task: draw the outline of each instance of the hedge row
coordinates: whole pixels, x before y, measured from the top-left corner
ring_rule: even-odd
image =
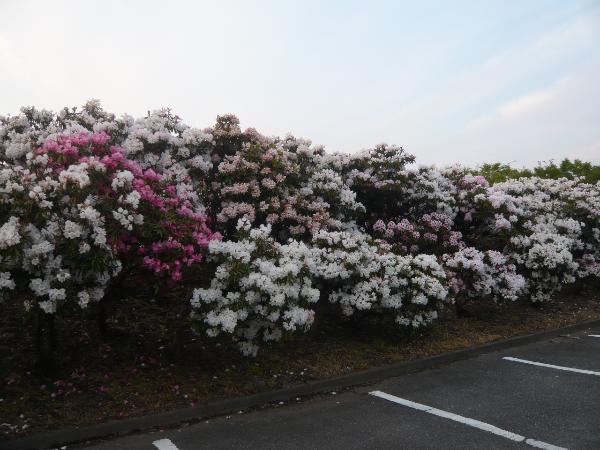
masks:
[[[265,137],[253,129],[241,130],[235,116],[219,116],[213,128],[190,128],[169,110],[156,111],[143,118],[114,117],[93,101],[83,106],[54,113],[29,107],[16,116],[0,117],[0,292],[4,301],[18,301],[32,314],[54,317],[78,309],[98,308],[119,298],[119,286],[131,279],[161,288],[183,283],[193,286],[186,302],[194,328],[211,336],[228,333],[245,354],[255,355],[261,342],[280,339],[284,333],[309,331],[319,303],[330,304],[342,317],[369,312],[394,320],[400,328],[431,325],[444,305],[476,301],[512,301],[523,297],[533,302],[547,301],[561,287],[580,278],[600,276],[600,186],[576,177],[549,179],[531,176],[493,184],[464,167],[412,167],[415,158],[399,147],[382,144],[356,154],[332,154],[306,140],[293,137]]]

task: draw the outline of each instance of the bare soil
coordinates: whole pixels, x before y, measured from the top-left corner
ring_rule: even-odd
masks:
[[[109,324],[111,332],[105,340],[99,339],[93,320],[83,321],[77,316],[57,321],[57,344],[54,370],[43,375],[36,371],[33,339],[33,326],[16,305],[4,304],[0,324],[0,440],[51,429],[87,424],[196,405],[211,400],[251,394],[395,362],[417,359],[510,337],[558,327],[600,317],[600,291],[596,285],[563,293],[552,302],[536,307],[524,303],[496,304],[486,301],[475,302],[468,307],[469,317],[457,318],[449,309],[430,330],[409,334],[399,332],[392,324],[382,324],[367,317],[362,320],[345,323],[324,320],[316,336],[293,336],[273,345],[262,347],[257,358],[244,358],[229,341],[198,336],[176,325],[182,322],[168,302],[160,304],[144,299],[129,299],[111,314]]]

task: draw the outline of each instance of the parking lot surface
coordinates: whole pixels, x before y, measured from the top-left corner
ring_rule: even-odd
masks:
[[[305,400],[299,399],[277,407],[216,418],[183,428],[126,437],[97,444],[88,448],[98,450],[126,450],[261,449],[508,449],[526,448],[565,449],[600,449],[600,329],[596,328],[458,362],[436,369],[389,379],[375,385]]]

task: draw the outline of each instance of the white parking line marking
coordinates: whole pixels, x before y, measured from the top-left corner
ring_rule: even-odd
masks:
[[[598,335],[591,334],[587,336],[591,337],[600,338],[600,335],[599,335]]]
[[[533,447],[548,450],[567,450],[563,448],[555,446],[551,444],[545,443],[545,442],[532,439],[526,439],[525,442],[526,443]]]
[[[524,442],[534,447],[550,450],[567,450],[567,449],[533,439],[528,439],[524,436],[502,429],[490,424],[466,417],[432,407],[388,394],[381,391],[372,391],[369,394],[410,408],[461,423],[517,442]]]
[[[503,357],[504,360],[506,360],[543,367],[566,371],[598,376],[600,376],[600,372],[593,371],[589,370],[574,368],[549,364],[517,358],[511,357]]]
[[[154,441],[153,444],[158,450],[179,450],[177,446],[176,447],[170,439],[159,439],[161,440]]]

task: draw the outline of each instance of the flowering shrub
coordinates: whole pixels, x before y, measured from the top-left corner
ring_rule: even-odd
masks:
[[[516,300],[525,288],[525,280],[523,276],[516,273],[516,268],[514,264],[509,264],[505,256],[496,251],[490,250],[482,252],[472,247],[468,247],[451,254],[443,255],[443,263],[449,279],[449,284],[454,298],[462,296],[469,298],[486,298]]]
[[[565,284],[574,282],[577,278],[596,274],[600,245],[597,223],[600,216],[600,186],[582,183],[577,180],[545,180],[537,178],[528,178],[497,184],[483,193],[476,196],[475,201],[480,210],[487,210],[487,226],[482,227],[480,234],[494,235],[496,247],[500,249],[526,279],[526,292],[532,301],[546,301]]]
[[[403,148],[381,144],[373,148],[348,157],[337,155],[329,159],[329,164],[342,173],[344,181],[356,192],[357,198],[366,208],[368,218],[390,218],[399,215],[399,211],[402,207],[402,197],[401,193],[406,186],[407,174],[404,169],[406,165],[414,161],[414,156],[406,153]]]
[[[316,302],[330,302],[336,311],[347,316],[367,311],[414,328],[432,322],[443,304],[483,298],[546,301],[564,285],[586,277],[600,277],[600,187],[573,176],[568,179],[520,178],[490,185],[487,179],[461,166],[409,168],[415,158],[400,147],[383,144],[354,155],[326,153],[323,148],[293,136],[265,137],[253,129],[242,130],[235,115],[219,116],[213,128],[190,128],[168,109],[151,112],[144,118],[121,117],[105,112],[95,100],[79,108],[64,109],[57,113],[25,107],[18,116],[0,117],[0,295],[13,294],[21,288],[32,292],[25,305],[47,313],[100,300],[119,280],[145,272],[145,283],[171,284],[180,282],[188,268],[199,267],[199,281],[191,300],[194,323],[211,336],[228,333],[246,354],[256,354],[260,342],[280,339],[284,333],[308,331],[315,318]],[[211,264],[200,264],[209,250]]]
[[[244,354],[256,354],[258,341],[279,340],[284,331],[308,331],[314,319],[314,305],[322,296],[323,288],[327,294],[323,300],[339,304],[344,315],[351,315],[357,311],[391,312],[399,324],[417,327],[431,323],[437,316],[440,301],[446,297],[445,274],[434,258],[428,255],[400,256],[377,246],[367,235],[357,232],[329,232],[322,230],[315,235],[311,247],[291,239],[288,244],[279,244],[272,238],[270,225],[251,229],[249,219],[239,219],[237,241],[210,242],[210,255],[218,264],[209,287],[195,289],[192,301],[195,318],[204,326],[209,336],[215,336],[222,332],[232,333]]]
[[[0,118],[0,156],[7,161],[24,164],[28,152],[48,139],[85,132],[105,133],[109,138],[109,143],[123,148],[127,159],[135,161],[144,169],[151,169],[176,185],[178,195],[191,201],[197,210],[207,209],[207,213],[215,218],[215,224],[225,236],[233,235],[238,218],[247,217],[255,226],[270,223],[278,241],[284,243],[288,237],[310,240],[311,233],[320,229],[340,229],[364,212],[364,207],[356,199],[356,193],[345,184],[340,173],[330,167],[327,156],[321,147],[313,147],[310,142],[290,136],[283,138],[268,138],[251,129],[241,132],[238,119],[230,115],[218,117],[214,127],[202,130],[189,127],[167,109],[155,111],[140,119],[125,116],[118,118],[103,111],[97,101],[90,101],[79,110],[65,108],[57,114],[25,107],[19,116]]]
[[[309,263],[313,276],[323,281],[330,291],[329,300],[340,305],[342,312],[346,315],[351,315],[358,311],[375,311],[381,313],[388,311],[395,315],[397,322],[403,325],[411,324],[416,327],[430,322],[437,317],[438,302],[446,297],[445,275],[434,256],[422,254],[414,257],[394,254],[388,247],[377,245],[369,236],[359,232],[327,232],[323,230],[314,236],[311,257]]]
[[[373,227],[374,232],[387,242],[391,244],[395,251],[402,254],[425,254],[437,255],[438,261],[445,270],[449,285],[449,301],[463,301],[469,298],[517,299],[524,289],[525,279],[517,274],[515,264],[509,264],[506,257],[498,251],[490,250],[483,252],[473,247],[466,247],[461,232],[452,230],[455,224],[451,217],[444,213],[435,213],[425,214],[413,225],[409,220],[404,219],[386,224],[379,220]]]
[[[45,175],[43,170],[40,174],[18,166],[1,170],[1,201],[2,215],[9,218],[2,226],[0,249],[2,266],[6,279],[23,279],[36,298],[41,309],[47,313],[55,313],[58,305],[68,298],[78,302],[84,307],[91,301],[100,299],[109,280],[120,272],[122,266],[115,253],[108,244],[106,229],[98,221],[100,214],[94,208],[92,203],[84,204],[77,211],[70,210],[69,198],[64,189],[69,182],[64,176],[60,181]],[[7,287],[14,290],[15,284],[13,280]],[[26,307],[31,308],[31,302],[26,302]],[[83,214],[85,219],[76,216]]]
[[[414,254],[425,253],[439,255],[458,250],[465,247],[461,232],[453,230],[454,222],[452,218],[444,213],[435,212],[425,214],[414,224],[406,218],[396,221],[390,221],[386,224],[380,219],[373,226],[374,234],[394,246],[395,251],[401,254]]]
[[[209,241],[221,237],[209,231],[204,216],[193,211],[190,201],[178,196],[176,187],[151,169],[143,170],[139,164],[126,158],[124,149],[109,145],[106,133],[80,133],[71,135],[58,135],[56,140],[47,139],[42,146],[26,154],[26,166],[8,165],[1,171],[0,204],[3,216],[10,217],[1,229],[0,245],[2,268],[4,272],[25,271],[29,286],[43,312],[54,313],[61,304],[73,299],[83,308],[91,301],[100,301],[108,283],[122,271],[123,263],[128,274],[137,267],[149,268],[155,276],[166,276],[172,283],[181,280],[184,269],[201,262]],[[5,281],[6,288],[14,288],[14,282]],[[4,274],[6,280],[13,278]]]
[[[211,190],[208,194],[208,202],[226,236],[231,235],[239,218],[247,218],[253,226],[271,224],[273,235],[282,244],[290,237],[308,242],[313,233],[321,229],[341,229],[365,209],[356,199],[356,194],[346,186],[340,175],[323,164],[323,151],[319,148],[313,148],[309,142],[289,136],[283,139],[263,137],[253,130],[241,132],[236,118],[232,116],[218,118],[217,125],[211,131],[216,138],[211,159],[214,163],[211,180]]]
[[[212,241],[210,245],[210,257],[218,264],[209,287],[195,289],[191,302],[194,309],[193,317],[204,327],[209,336],[215,336],[222,332],[231,333],[244,354],[255,355],[258,349],[257,342],[279,340],[284,332],[309,330],[314,318],[313,306],[319,299],[319,291],[313,287],[307,261],[309,250],[303,243],[293,241],[285,245],[278,243],[271,237],[271,225],[262,225],[258,228],[251,228],[250,220],[243,218],[238,220],[236,242],[230,241],[224,242]]]
[[[598,218],[600,214],[599,199],[600,191],[598,185],[585,184],[580,180],[547,180],[536,178],[513,180],[490,187],[484,177],[471,175],[463,168],[454,167],[442,170],[423,168],[416,171],[406,170],[397,177],[408,181],[397,191],[403,198],[398,217],[385,217],[372,225],[373,235],[392,244],[395,251],[403,254],[424,252],[439,255],[448,272],[445,261],[452,261],[453,253],[465,247],[473,247],[481,252],[496,251],[504,256],[506,274],[516,273],[524,277],[525,283],[520,292],[534,302],[547,300],[565,284],[587,276],[597,276],[599,263]],[[465,280],[458,282],[455,274],[448,274],[454,291],[459,287],[473,285]],[[430,226],[433,216],[436,220],[435,228]],[[488,259],[477,258],[485,264]],[[491,265],[485,271],[493,270]]]

